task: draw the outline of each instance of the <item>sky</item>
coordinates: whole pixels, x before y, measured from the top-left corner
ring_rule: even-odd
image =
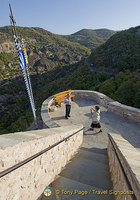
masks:
[[[113,30],[123,30],[140,25],[140,0],[0,0],[0,27],[10,25],[9,14],[9,2],[12,7],[13,13],[17,26],[32,27],[40,27],[45,29],[53,33],[65,35],[71,34],[76,32],[82,29],[96,29],[105,28]]]

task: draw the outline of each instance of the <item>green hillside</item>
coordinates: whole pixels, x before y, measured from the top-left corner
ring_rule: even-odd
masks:
[[[64,50],[73,55],[71,51],[78,51],[76,56],[83,52],[80,62],[72,60],[73,64],[65,64],[58,59],[58,63],[57,67],[37,72],[34,70],[39,66],[39,62],[30,66],[32,87],[37,111],[37,115],[40,115],[40,109],[43,101],[50,96],[54,94],[68,89],[95,90],[105,94],[117,101],[124,104],[138,108],[140,108],[140,73],[139,64],[140,32],[140,27],[136,27],[128,30],[117,33],[113,36],[103,45],[96,50],[90,57],[95,66],[101,69],[92,71],[83,57],[89,53],[89,50],[78,45],[67,41],[59,38],[48,32],[42,29],[36,28],[32,28],[27,31],[23,28],[18,28],[21,32],[25,31],[24,35],[27,46],[30,61],[31,63],[31,59],[43,59],[46,54],[47,57],[49,51],[48,42],[50,45],[50,50],[53,48],[52,55],[56,55],[57,51]],[[12,39],[8,31],[12,30],[8,27],[4,27],[1,32],[0,37],[0,49],[4,48],[8,48],[9,51],[0,53],[0,67],[1,71],[0,76],[1,76],[0,87],[1,94],[0,95],[0,114],[1,118],[0,123],[0,134],[25,130],[29,127],[33,120],[32,114],[24,83],[21,73],[18,69],[18,62],[17,57],[15,57],[15,47],[13,47]],[[112,64],[122,62],[123,58],[126,61],[122,64],[129,63],[124,69],[121,64],[116,67]],[[114,75],[109,75],[108,71],[113,70],[118,73]],[[43,44],[46,45],[47,52],[44,50],[41,51]],[[118,53],[119,57],[113,57]],[[55,63],[55,59],[52,59],[52,63]],[[110,61],[112,57],[114,61]],[[61,49],[61,44],[64,47]],[[15,66],[17,67],[16,72],[15,70]]]
[[[90,54],[90,50],[87,48],[79,44],[73,43],[64,39],[41,28],[33,28],[17,27],[17,32],[19,36],[22,35],[24,42],[26,46],[28,55],[29,57],[29,61],[30,71],[35,74],[40,74],[45,73],[50,70],[56,67],[60,66],[69,65],[80,61],[85,56]],[[16,77],[19,72],[18,71],[18,60],[14,42],[12,36],[12,27],[6,26],[8,27],[1,27],[0,30],[0,53],[7,53],[13,58],[15,62],[12,60],[7,63],[3,63],[2,59],[1,61],[0,59],[1,80],[6,78],[15,77]]]
[[[90,59],[93,64],[97,67],[101,69],[103,69],[107,71],[114,70],[112,71],[117,72],[128,69],[131,71],[135,71],[140,68],[140,26],[137,27],[128,29],[128,30],[118,32],[114,35],[102,45],[99,47],[91,54]]]
[[[59,67],[45,74],[41,75],[37,75],[31,76],[34,98],[37,111],[37,115],[39,115],[42,103],[45,99],[54,94],[68,89],[87,90],[95,90],[101,92],[118,101],[124,104],[140,108],[140,74],[133,72],[133,73],[128,70],[120,73],[115,77],[103,72],[100,73],[95,71],[91,72],[90,68],[84,60],[76,64],[59,68]],[[32,114],[24,83],[22,77],[19,77],[15,79],[6,80],[2,81],[0,89],[1,89],[0,104],[0,113],[1,117],[0,124],[0,134],[25,130],[29,127],[33,120]]]
[[[107,79],[108,76],[100,74],[96,77],[94,73],[91,74],[88,65],[83,61],[73,65],[63,67],[59,67],[45,74],[39,75],[35,75],[31,76],[31,79],[36,108],[37,110],[37,114],[39,116],[42,103],[45,99],[54,94],[68,89],[85,89],[93,87],[98,83],[102,82]],[[0,100],[0,113],[1,117],[0,124],[0,134],[25,130],[29,127],[33,120],[32,114],[24,82],[22,77],[15,77],[17,78],[7,80],[3,80],[0,87],[1,91]]]
[[[70,41],[78,43],[89,48],[93,49],[98,46],[102,44],[108,39],[116,32],[111,30],[105,29],[99,29],[93,30],[87,29],[83,29],[73,34],[70,35],[60,36]]]

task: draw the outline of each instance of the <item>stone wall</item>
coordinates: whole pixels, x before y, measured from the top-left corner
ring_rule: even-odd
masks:
[[[124,105],[118,102],[114,101],[115,102],[110,102],[108,105],[108,112],[112,112],[119,115],[129,119],[131,119],[137,122],[140,122],[140,109],[139,109],[132,107]]]
[[[8,174],[4,176],[0,179],[0,200],[34,200],[38,198],[42,194],[45,187],[49,185],[54,180],[55,176],[59,174],[63,168],[76,152],[79,147],[82,143],[83,139],[83,131],[80,131],[66,141],[61,143],[50,150],[29,162],[19,168]],[[30,157],[50,146],[56,143],[82,128],[82,124],[69,127],[62,127],[49,129],[35,130],[33,131],[13,133],[0,136],[0,172],[1,172]]]
[[[133,191],[135,196],[126,194],[119,194],[115,196],[116,198],[114,199],[118,200],[123,199],[132,200],[136,199],[139,200],[140,198],[140,176],[139,172],[140,166],[140,152],[135,149],[130,143],[119,135],[117,134],[109,134],[108,156],[109,158],[109,166],[111,174],[111,178],[113,183],[113,190],[116,191],[123,191],[131,193],[133,193],[129,191]]]
[[[53,97],[50,97],[44,101],[41,108],[41,115],[43,123],[43,127],[46,128],[44,127],[52,128],[59,127],[58,123],[57,125],[53,120],[52,121],[49,115],[49,110],[52,105],[54,105]]]
[[[83,90],[72,90],[72,94],[76,95],[75,96],[75,98],[82,98],[87,99],[85,98],[92,99],[98,103],[98,104],[102,105],[107,108],[109,103],[115,101],[113,100],[107,96],[101,93],[95,91]]]

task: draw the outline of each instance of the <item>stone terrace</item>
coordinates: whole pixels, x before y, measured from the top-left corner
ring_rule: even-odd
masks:
[[[128,141],[138,150],[140,150],[140,124],[131,120],[127,119],[115,114],[109,112],[108,113],[106,108],[102,106],[100,106],[101,112],[101,124],[103,129],[103,133],[101,133],[97,134],[98,130],[94,132],[89,131],[90,126],[91,122],[90,108],[95,105],[97,105],[98,104],[94,101],[90,99],[89,100],[85,99],[76,99],[73,103],[72,101],[71,117],[67,120],[64,118],[65,114],[65,106],[63,103],[61,107],[60,107],[54,112],[49,112],[50,118],[56,123],[60,126],[74,125],[79,124],[83,124],[85,128],[84,135],[84,141],[87,142],[82,144],[87,147],[87,143],[88,143],[89,147],[94,145],[94,147],[96,147],[100,145],[95,142],[100,140],[100,144],[103,148],[107,148],[108,139],[107,138],[107,133],[111,132],[119,134]]]
[[[90,108],[95,105],[99,105],[98,103],[89,98],[82,98],[76,97],[72,105],[71,112],[71,116],[68,120],[64,118],[65,114],[65,106],[62,102],[62,106],[57,108],[54,112],[48,112],[47,117],[51,119],[51,123],[47,118],[46,120],[55,127],[60,126],[65,126],[72,125],[81,124],[85,127],[84,134],[84,138],[83,143],[80,149],[76,155],[60,174],[52,184],[50,185],[53,190],[53,195],[49,198],[50,200],[55,199],[93,199],[97,200],[101,199],[108,200],[113,200],[115,196],[109,195],[96,195],[90,194],[83,196],[71,196],[62,194],[62,190],[70,190],[74,191],[75,189],[80,190],[85,190],[89,191],[93,190],[104,191],[112,189],[112,185],[111,178],[109,170],[107,151],[108,141],[108,133],[115,133],[122,136],[124,138],[133,146],[140,151],[140,124],[131,120],[107,111],[107,108],[100,104],[101,114],[101,125],[103,130],[100,134],[98,128],[93,131],[89,130],[91,122]],[[55,194],[56,189],[60,191],[60,194]],[[46,199],[43,194],[42,200]]]

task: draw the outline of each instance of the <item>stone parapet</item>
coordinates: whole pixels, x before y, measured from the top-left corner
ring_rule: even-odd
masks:
[[[113,183],[113,187],[114,191],[123,191],[129,193],[130,195],[124,193],[116,195],[116,200],[124,199],[131,200],[137,199],[138,200],[140,199],[140,152],[135,149],[130,143],[119,135],[117,134],[109,134],[108,156],[109,158],[109,166],[111,174],[111,178]],[[134,194],[135,195],[130,194],[133,190]]]
[[[76,152],[82,143],[83,139],[83,130],[77,133],[68,139],[59,144],[41,155],[15,170],[4,176],[0,180],[0,200],[23,200],[27,199],[30,200],[34,200],[38,198],[42,194],[43,190],[47,186],[54,181],[55,176],[59,174],[62,169],[73,156]],[[7,169],[23,161],[45,149],[64,139],[79,130],[84,126],[81,125],[75,125],[71,126],[38,130],[23,132],[13,133],[0,136],[0,173]]]
[[[92,99],[98,103],[99,104],[107,108],[109,103],[115,101],[113,100],[107,96],[101,93],[96,91],[82,90],[72,90],[72,94],[76,95],[75,96],[75,98],[82,98],[87,99],[85,98]]]
[[[44,101],[41,108],[41,115],[43,123],[43,127],[46,128],[44,127],[52,128],[59,127],[58,123],[57,125],[53,120],[52,121],[49,115],[49,110],[52,105],[54,105],[53,97],[50,97]]]
[[[137,122],[140,122],[140,109],[135,108],[130,106],[124,105],[118,102],[114,101],[115,102],[110,102],[108,106],[108,112],[112,112],[119,115],[129,119],[131,119]]]

